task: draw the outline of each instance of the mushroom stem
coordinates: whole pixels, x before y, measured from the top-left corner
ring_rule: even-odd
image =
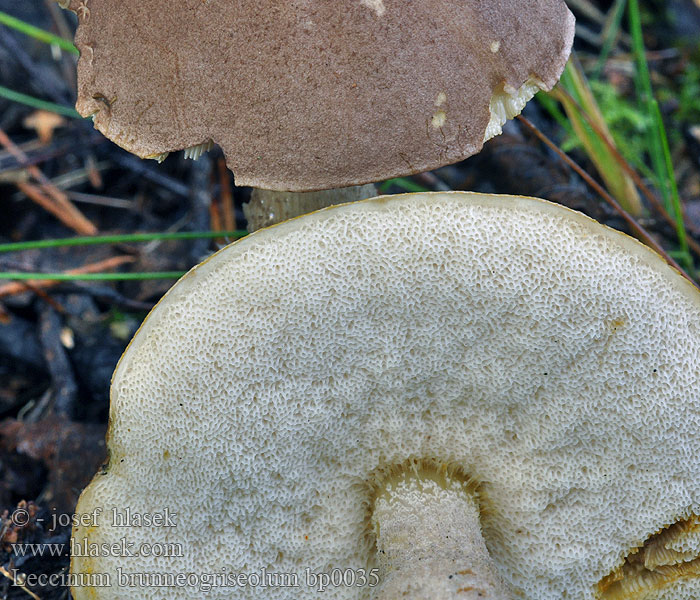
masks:
[[[450,600],[455,599],[506,600],[512,597],[496,570],[481,533],[479,511],[474,492],[468,484],[448,475],[441,477],[417,472],[404,474],[388,483],[376,500],[372,520],[377,542],[381,586],[375,600],[393,600],[400,598],[415,600]]]
[[[255,188],[252,192],[250,202],[244,205],[243,210],[248,223],[248,231],[252,232],[301,215],[333,205],[356,201],[376,196],[376,187],[372,184],[310,192],[282,192]]]

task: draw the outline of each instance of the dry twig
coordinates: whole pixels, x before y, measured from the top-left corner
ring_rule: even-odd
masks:
[[[97,262],[88,264],[81,267],[65,271],[66,274],[84,274],[95,273],[110,269],[116,268],[125,264],[134,262],[136,258],[132,256],[116,256]],[[28,290],[27,282],[13,282],[0,286],[0,298],[24,292]],[[45,289],[59,284],[59,281],[45,280],[36,280],[28,282],[33,288],[40,288]]]
[[[44,197],[41,201],[36,193],[29,197],[56,217],[67,226],[82,235],[95,235],[98,231],[96,226],[88,220],[85,216],[70,200],[65,193],[58,189],[35,165],[31,165],[26,155],[10,138],[0,127],[0,142],[16,159],[39,184],[38,188]]]

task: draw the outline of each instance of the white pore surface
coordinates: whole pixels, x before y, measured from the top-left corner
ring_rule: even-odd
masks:
[[[104,509],[98,526],[76,527],[74,541],[150,543],[182,543],[182,558],[126,557],[74,558],[73,573],[111,573],[111,587],[74,588],[75,599],[294,599],[299,598],[368,599],[375,593],[368,585],[331,585],[322,593],[307,585],[306,574],[373,567],[375,550],[366,540],[371,472],[415,458],[455,464],[480,484],[481,521],[486,543],[503,578],[523,599],[594,599],[595,585],[655,531],[700,511],[700,311],[697,292],[642,245],[569,210],[537,200],[455,193],[414,195],[373,200],[322,211],[255,234],[227,248],[185,276],[149,316],[117,368],[112,386],[110,465],[81,496],[78,514]],[[299,588],[252,585],[206,589],[198,584],[218,574],[262,574],[299,574]],[[112,507],[137,513],[176,512],[176,527],[110,527]],[[119,574],[192,575],[188,583],[166,587],[120,585]],[[667,600],[700,598],[700,582],[686,580],[653,597]]]
[[[520,114],[527,103],[536,93],[546,88],[544,84],[536,79],[530,78],[518,90],[501,90],[494,94],[489,104],[490,116],[490,120],[487,126],[484,136],[484,142],[502,133],[502,126],[509,120]]]

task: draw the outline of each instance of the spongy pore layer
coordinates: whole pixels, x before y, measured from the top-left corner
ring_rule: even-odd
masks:
[[[119,364],[112,384],[110,463],[81,496],[78,513],[103,509],[99,525],[75,529],[74,542],[180,543],[182,556],[73,558],[73,573],[110,573],[112,587],[74,589],[75,599],[183,599],[200,596],[206,585],[220,585],[228,574],[258,577],[208,591],[207,598],[276,599],[319,597],[353,600],[372,598],[374,587],[359,584],[358,570],[376,566],[367,520],[375,483],[371,474],[411,461],[433,461],[456,467],[478,484],[482,533],[500,575],[518,597],[536,600],[595,599],[598,582],[624,563],[625,557],[659,530],[700,512],[700,303],[693,287],[642,245],[579,214],[539,200],[454,193],[381,198],[322,211],[255,234],[223,250],[185,276],[152,311]],[[171,512],[174,526],[111,528],[113,507],[120,513],[128,506],[133,514]],[[700,581],[686,578],[643,596],[670,600],[700,598]],[[132,574],[193,574],[190,580],[164,589],[123,577]],[[310,574],[355,570],[355,585],[331,585],[321,594]],[[261,584],[264,574],[298,574],[298,588]],[[688,542],[673,555],[684,561],[697,544]]]

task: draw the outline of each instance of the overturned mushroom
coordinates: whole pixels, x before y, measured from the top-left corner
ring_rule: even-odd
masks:
[[[156,544],[161,552],[144,556],[73,556],[72,575],[108,573],[112,586],[74,586],[75,599],[185,599],[207,592],[207,598],[289,599],[317,596],[342,599],[454,599],[473,598],[691,600],[700,596],[697,520],[700,510],[700,296],[691,285],[644,246],[577,213],[536,199],[453,193],[385,197],[325,210],[261,231],[221,251],[180,280],[147,318],[120,362],[113,378],[109,444],[111,460],[80,497],[78,514],[101,514],[99,521],[75,527],[73,547]],[[143,514],[162,516],[156,527],[131,520]],[[174,521],[163,526],[164,512]]]
[[[162,158],[167,152],[187,148],[190,155],[197,155],[213,141],[221,146],[238,184],[273,190],[307,191],[356,185],[423,171],[456,162],[478,151],[485,140],[497,134],[506,118],[516,115],[537,90],[554,86],[567,60],[574,32],[573,19],[563,0],[512,1],[398,0],[307,1],[171,0],[64,0],[80,19],[75,43],[81,51],[77,108],[83,116],[92,115],[99,130],[122,147],[143,157]]]

